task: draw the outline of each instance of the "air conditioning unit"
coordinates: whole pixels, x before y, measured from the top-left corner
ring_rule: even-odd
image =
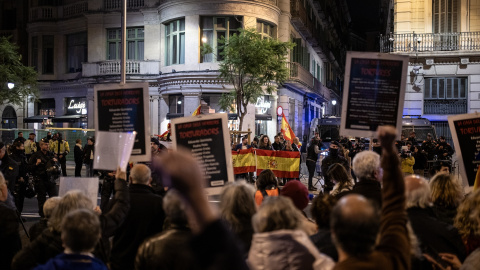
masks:
[[[466,65],[469,64],[469,58],[461,58],[460,60],[462,61],[460,61],[462,65]]]
[[[434,59],[426,59],[426,65],[433,65],[434,63]]]

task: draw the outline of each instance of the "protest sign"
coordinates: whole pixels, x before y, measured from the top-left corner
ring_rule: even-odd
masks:
[[[60,177],[59,192],[60,197],[64,196],[68,191],[73,190],[79,190],[83,192],[92,200],[93,206],[97,206],[98,191],[99,185],[99,179],[96,177]]]
[[[130,83],[124,85],[114,84],[95,85],[95,125],[96,135],[98,138],[98,132],[106,132],[129,133],[135,132],[137,133],[131,154],[130,161],[139,162],[146,162],[150,161],[151,156],[150,137],[150,125],[149,102],[148,83]],[[95,150],[95,155],[99,152]]]
[[[480,161],[480,114],[474,113],[470,114],[457,115],[448,117],[448,120],[455,148],[457,159],[460,167],[460,171],[464,185],[473,186],[478,189],[480,182],[478,168]]]
[[[93,163],[93,167],[96,169],[101,169],[111,171],[116,171],[119,166],[122,171],[126,171],[127,166],[130,159],[136,135],[136,132],[130,132],[126,133],[120,132],[108,132],[96,131],[95,152],[95,157]]]
[[[408,56],[373,53],[347,52],[346,73],[345,78],[340,131],[340,134],[345,136],[368,137],[374,136],[378,126],[385,125],[391,125],[396,127],[399,135],[401,133],[403,108],[405,92],[408,62]]]
[[[192,154],[200,163],[205,177],[207,181],[207,195],[219,194],[224,186],[227,182],[233,182],[233,172],[231,152],[229,145],[230,140],[227,119],[228,114],[215,114],[201,115],[196,116],[172,119],[172,125],[173,149],[175,150],[179,147],[183,147],[190,150]]]

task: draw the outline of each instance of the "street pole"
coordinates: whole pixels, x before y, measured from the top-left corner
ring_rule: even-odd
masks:
[[[123,0],[122,10],[121,31],[121,44],[122,48],[121,53],[121,79],[120,84],[123,85],[126,83],[126,34],[127,14],[127,0]]]

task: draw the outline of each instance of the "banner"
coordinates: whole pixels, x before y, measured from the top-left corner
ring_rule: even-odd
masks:
[[[295,135],[288,122],[284,114],[282,114],[281,131],[286,141],[287,140],[291,142],[292,144],[295,137]]]
[[[272,170],[276,177],[283,178],[299,178],[300,152],[296,151],[280,151],[262,150],[256,149],[257,167],[257,175],[259,175],[263,170],[268,169]]]
[[[256,168],[254,149],[250,147],[250,149],[241,150],[237,151],[232,151],[233,166],[234,168],[234,174],[242,174],[250,172],[255,172]]]

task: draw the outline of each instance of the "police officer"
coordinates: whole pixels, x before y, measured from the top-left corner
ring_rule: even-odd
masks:
[[[47,193],[49,197],[58,196],[58,192],[56,187],[56,183],[50,174],[52,171],[53,164],[57,161],[53,153],[49,151],[49,144],[48,139],[45,138],[40,141],[40,150],[36,152],[30,157],[29,164],[30,171],[32,172],[34,180],[35,189],[37,193],[37,198],[40,217],[44,217],[43,206],[46,200]]]
[[[433,160],[435,155],[435,151],[436,143],[433,139],[431,133],[428,133],[427,136],[426,140],[423,141],[421,146],[422,150],[426,153],[428,160]]]
[[[325,157],[322,161],[321,167],[323,176],[324,178],[325,188],[324,193],[325,191],[327,192],[332,190],[334,185],[333,183],[328,176],[326,172],[327,172],[330,166],[336,163],[343,165],[347,172],[350,170],[350,166],[348,162],[343,156],[339,155],[339,143],[336,141],[334,141],[330,143],[329,152],[328,156]]]
[[[35,133],[31,133],[30,132],[29,137],[24,143],[25,151],[25,153],[27,160],[30,158],[33,153],[37,152],[38,147],[39,148],[36,142],[35,141],[35,137],[36,137]]]
[[[70,151],[69,145],[67,141],[62,139],[62,134],[57,132],[56,137],[57,139],[52,142],[50,146],[50,151],[54,153],[55,156],[58,160],[61,166],[63,176],[67,177],[66,166],[66,156]]]
[[[444,136],[440,136],[439,138],[439,142],[437,144],[435,148],[436,154],[438,158],[438,159],[443,160],[451,159],[452,156],[454,152],[453,148],[447,143],[445,138]]]

